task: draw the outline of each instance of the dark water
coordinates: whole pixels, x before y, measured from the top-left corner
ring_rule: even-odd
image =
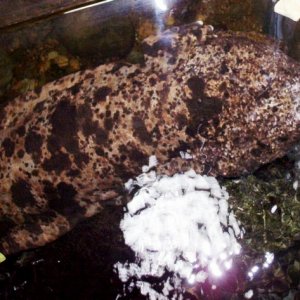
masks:
[[[78,225],[75,229],[58,240],[44,247],[35,250],[29,251],[10,257],[0,265],[0,299],[52,299],[116,299],[117,295],[123,294],[124,288],[117,276],[113,271],[113,265],[117,262],[134,261],[134,254],[124,243],[122,233],[119,227],[119,223],[123,215],[123,206],[107,206],[100,214]],[[300,242],[295,241],[289,246],[275,252],[275,260],[271,266],[257,275],[254,280],[250,281],[247,274],[249,270],[254,264],[261,265],[264,251],[260,251],[248,242],[255,238],[260,239],[260,233],[251,232],[251,227],[247,228],[248,234],[241,243],[243,247],[242,255],[235,259],[233,268],[217,282],[216,290],[211,289],[211,284],[197,285],[191,288],[188,284],[184,299],[243,299],[244,292],[250,289],[254,291],[254,299],[283,299],[291,290],[295,291],[299,290],[299,272],[291,273],[291,265],[300,260]],[[270,181],[281,179],[280,172],[293,167],[288,159],[283,159],[262,168],[253,175],[265,184],[265,190]],[[127,295],[117,299],[145,299],[137,289],[130,292],[125,288]],[[161,281],[147,278],[152,282],[159,282]],[[228,186],[230,194],[234,195],[233,191]],[[247,185],[243,187],[246,194]]]
[[[165,12],[155,10],[155,1],[120,1],[116,1],[77,12],[53,17],[35,22],[0,30],[0,98],[3,103],[22,93],[73,72],[120,59],[135,63],[142,60],[140,45],[142,39],[160,29],[182,24],[202,19],[219,29],[228,30],[251,31],[268,34],[278,39],[278,45],[293,57],[300,61],[300,25],[272,13],[272,1],[240,1],[235,0],[211,1],[169,1],[170,8]],[[10,257],[0,265],[0,299],[114,299],[123,291],[123,287],[117,276],[113,271],[113,265],[118,261],[134,260],[134,254],[124,243],[119,224],[123,214],[123,206],[107,206],[100,214],[78,225],[75,229],[58,240],[42,248],[26,252]],[[299,241],[291,237],[279,239],[280,245],[272,244],[275,255],[275,260],[271,268],[263,272],[251,282],[247,276],[248,268],[259,261],[268,245],[260,246],[261,233],[249,225],[248,230],[249,234],[242,243],[244,248],[243,256],[238,258],[233,269],[220,281],[216,290],[212,290],[210,286],[196,286],[186,292],[185,299],[242,299],[245,292],[252,288],[254,292],[254,299],[282,299],[291,291],[297,293],[300,289],[300,248]],[[254,175],[252,185],[262,187],[263,193],[258,195],[266,199],[266,206],[285,192],[287,199],[299,196],[292,191],[292,183],[298,176],[294,170],[293,157],[290,156],[263,168]],[[136,289],[124,297],[118,299],[144,299]],[[242,178],[245,196],[247,193],[249,178]],[[238,191],[226,181],[233,195],[238,195]],[[274,187],[279,181],[280,185],[274,194]],[[256,215],[248,217],[255,223]],[[286,180],[287,172],[292,176]],[[279,228],[283,224],[278,222]]]

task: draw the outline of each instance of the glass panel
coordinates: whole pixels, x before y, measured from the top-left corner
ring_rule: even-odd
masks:
[[[300,23],[274,13],[275,0],[130,0],[74,1],[2,1],[0,15],[0,249],[8,260],[0,265],[0,299],[144,299],[147,295],[152,299],[291,299],[299,295],[300,273],[299,240],[299,174]]]

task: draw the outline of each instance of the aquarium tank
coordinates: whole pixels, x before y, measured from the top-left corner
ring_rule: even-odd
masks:
[[[0,7],[0,299],[131,299],[167,300],[172,299],[275,299],[300,300],[300,5],[299,0],[89,0],[37,1],[3,0]]]

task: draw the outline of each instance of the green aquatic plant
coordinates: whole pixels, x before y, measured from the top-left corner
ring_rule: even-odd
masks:
[[[298,189],[295,190],[293,186],[294,181],[287,171],[274,166],[269,169],[266,174],[251,175],[239,180],[228,180],[224,183],[230,195],[230,200],[233,207],[238,218],[242,223],[246,230],[245,241],[252,248],[262,252],[269,251],[278,251],[290,247],[300,237],[300,225],[299,221],[300,217],[300,193]]]
[[[245,230],[244,238],[240,242],[243,250],[240,260],[245,270],[251,270],[254,266],[258,266],[259,270],[255,276],[248,277],[244,284],[243,293],[249,289],[253,289],[257,298],[259,294],[264,299],[273,299],[271,295],[276,295],[283,298],[293,289],[297,289],[300,283],[300,253],[299,248],[300,226],[299,222],[300,216],[300,193],[297,187],[297,177],[295,176],[293,163],[287,159],[282,159],[274,162],[266,167],[261,168],[258,172],[238,180],[227,179],[222,183],[226,187],[230,197],[229,201],[234,211],[237,218]],[[265,265],[267,253],[274,253],[275,257],[273,263]]]

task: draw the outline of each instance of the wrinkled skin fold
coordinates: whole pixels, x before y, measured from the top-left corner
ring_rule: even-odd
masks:
[[[8,254],[46,244],[68,231],[81,220],[97,213],[105,202],[125,193],[122,185],[131,177],[140,173],[142,165],[146,164],[150,155],[156,155],[159,162],[158,172],[168,174],[184,171],[192,167],[199,173],[231,177],[250,173],[259,166],[282,156],[299,138],[300,66],[282,53],[266,36],[254,39],[240,33],[224,32],[212,32],[211,27],[193,24],[179,27],[148,38],[143,43],[146,62],[142,65],[132,65],[121,63],[102,65],[95,69],[78,72],[46,85],[39,91],[31,92],[8,103],[0,112],[0,181],[0,251]]]

